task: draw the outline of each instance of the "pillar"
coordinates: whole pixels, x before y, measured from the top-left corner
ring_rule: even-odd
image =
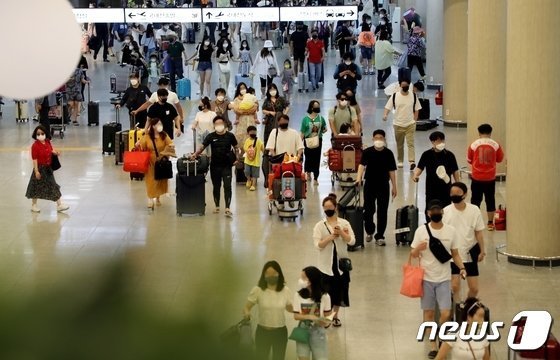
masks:
[[[467,90],[467,45],[468,25],[467,18],[468,0],[444,0],[444,22],[443,26],[444,34],[444,51],[443,76],[444,84],[443,88],[444,92],[443,113],[444,125],[464,127],[467,123],[467,107],[466,102]],[[486,24],[479,24],[484,27]]]
[[[506,190],[507,198],[507,252],[514,255],[541,257],[560,257],[560,222],[557,217],[560,212],[560,191],[558,186],[560,170],[560,122],[558,118],[558,108],[560,96],[560,70],[558,63],[560,56],[557,34],[558,16],[560,12],[560,0],[541,0],[537,2],[531,2],[524,0],[507,0],[506,83],[506,137],[509,145],[507,150],[508,162]]]
[[[426,57],[426,83],[429,88],[439,88],[443,83],[443,0],[428,0],[426,14],[424,21],[424,27],[426,31]]]
[[[488,123],[492,125],[493,129],[492,137],[505,148],[506,118],[505,114],[506,80],[506,15],[507,7],[506,0],[469,0],[468,5],[467,73],[467,121],[469,125],[467,131],[469,144],[478,137],[477,128],[479,124]],[[505,165],[499,164],[498,173],[505,173]]]

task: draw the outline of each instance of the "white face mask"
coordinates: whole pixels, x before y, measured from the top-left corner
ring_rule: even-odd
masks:
[[[304,280],[300,278],[298,280],[298,285],[300,289],[307,288],[309,286],[309,282]]]
[[[247,91],[246,89],[241,89],[240,92],[241,95],[245,95]]]
[[[132,79],[131,81],[130,79],[130,83],[132,86],[136,86],[138,84],[138,80],[134,79]]]
[[[163,125],[161,124],[159,124],[155,126],[155,131],[159,133],[161,133],[163,130]]]
[[[380,23],[381,25],[385,25],[387,23],[385,21],[381,21]]]
[[[445,143],[439,143],[441,144],[437,144],[435,147],[437,150],[442,151],[445,149]]]
[[[215,131],[219,133],[220,133],[224,132],[225,128],[225,126],[223,125],[216,125],[215,127]]]
[[[127,45],[128,44],[131,42],[129,39],[125,39],[124,41]]]
[[[217,95],[217,100],[221,102],[224,101],[224,96],[223,95],[219,95],[218,97]]]
[[[344,101],[340,101],[340,106],[343,107],[347,106],[347,100],[342,100]]]
[[[269,91],[269,94],[273,97],[275,97],[277,95],[277,91],[276,90],[273,90]]]
[[[205,46],[209,46],[210,44],[210,42],[209,41],[205,41],[204,44]]]
[[[129,50],[133,50],[135,48],[131,45],[128,46]]]
[[[344,63],[348,66],[352,64],[352,61],[344,61]]]
[[[37,140],[41,141],[45,141],[46,137],[46,135],[44,134],[40,135],[39,135],[35,138],[37,138]]]
[[[377,149],[381,149],[385,146],[385,142],[381,140],[375,140],[373,143],[374,147]]]
[[[223,49],[227,49],[228,48],[228,44],[224,44],[222,45]]]
[[[151,59],[151,63],[157,63],[157,60],[155,59]]]

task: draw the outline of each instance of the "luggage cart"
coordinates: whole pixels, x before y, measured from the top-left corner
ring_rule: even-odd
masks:
[[[48,112],[48,117],[51,124],[51,135],[54,135],[58,130],[60,139],[64,139],[65,127],[65,112],[64,114],[65,99],[66,97],[64,92],[57,92],[56,97],[57,105],[51,106]]]
[[[352,145],[347,145],[341,150],[330,149],[328,155],[328,166],[331,171],[331,183],[334,188],[336,182],[339,182],[340,186],[345,189],[355,186],[356,175],[361,159],[362,153],[362,149],[356,147]]]
[[[299,215],[303,215],[303,200],[306,196],[306,180],[304,176],[300,177],[296,177],[294,173],[290,171],[282,172],[282,175],[280,179],[269,180],[269,199],[268,208],[269,214],[271,216],[275,207],[280,220],[289,219],[295,220]]]

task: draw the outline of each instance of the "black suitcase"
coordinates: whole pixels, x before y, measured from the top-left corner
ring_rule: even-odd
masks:
[[[202,153],[197,158],[195,161],[192,161],[185,155],[177,159],[177,163],[176,166],[178,174],[186,175],[188,173],[193,174],[193,173],[205,175],[208,171],[209,167],[209,159],[206,154]],[[196,133],[193,129],[193,137],[194,151],[196,151],[197,144]]]
[[[419,131],[428,131],[438,126],[437,121],[438,120],[418,120],[416,123],[416,130]]]
[[[425,98],[418,98],[418,100],[421,106],[421,108],[419,111],[418,120],[429,120],[430,118],[430,103],[429,99]]]
[[[188,157],[184,156],[178,160],[177,165],[178,172],[176,176],[176,210],[178,216],[187,215],[198,215],[203,216],[205,213],[205,194],[206,172],[201,173],[197,171],[200,166],[204,166],[201,162],[202,155],[198,159],[190,161]],[[193,143],[196,152],[196,132],[193,130]],[[206,156],[206,171],[208,162]]]
[[[361,187],[353,186],[347,190],[345,194],[341,198],[338,204],[339,216],[347,220],[350,224],[354,232],[356,241],[354,245],[347,247],[348,251],[355,251],[364,248],[364,221],[363,208],[361,205]]]
[[[235,166],[236,182],[238,184],[245,184],[247,181],[248,180],[244,172],[244,169],[243,169],[236,167]]]
[[[90,86],[88,82],[88,84],[88,116],[88,126],[99,126],[99,102],[97,101],[91,101],[90,90]]]
[[[129,131],[127,130],[123,130],[125,131],[120,131],[115,134],[115,165],[118,165],[124,162],[124,152],[128,150],[129,146]]]
[[[410,245],[414,237],[415,232],[418,227],[418,214],[417,201],[418,183],[416,183],[415,188],[415,203],[412,205],[408,205],[397,209],[396,216],[396,226],[395,224],[396,242],[397,246],[401,244],[404,245]]]
[[[115,141],[116,137],[116,133],[122,130],[122,125],[120,124],[119,111],[118,109],[115,109],[116,117],[116,122],[107,123],[103,125],[102,136],[102,154],[115,154],[116,146]]]

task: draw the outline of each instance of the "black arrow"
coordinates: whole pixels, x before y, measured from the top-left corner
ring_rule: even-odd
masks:
[[[209,19],[213,16],[212,13],[208,12],[207,14],[206,12],[206,15],[208,18]]]
[[[129,15],[129,18],[133,19],[132,18],[136,16],[137,15],[135,15],[131,13],[129,13],[128,17]]]
[[[354,15],[354,13],[352,9],[349,13],[346,14],[349,14],[350,16]]]

